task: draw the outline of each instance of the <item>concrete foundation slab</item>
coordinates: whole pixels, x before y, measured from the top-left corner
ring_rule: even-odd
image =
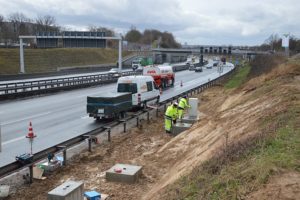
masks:
[[[173,125],[172,129],[172,133],[173,135],[177,135],[184,131],[188,129],[193,125],[188,123],[177,122],[177,123]]]
[[[187,123],[192,124],[196,122],[200,119],[199,114],[197,117],[193,116],[186,116],[181,119],[182,124],[183,123]]]
[[[106,172],[106,180],[109,181],[117,182],[130,183],[134,183],[138,181],[138,179],[142,172],[142,166],[129,165],[125,164],[116,164],[107,171]]]
[[[66,182],[52,190],[53,191],[48,192],[48,200],[83,200],[84,196],[83,197],[84,190],[84,186],[83,182],[79,181],[79,182],[72,181],[68,181]]]

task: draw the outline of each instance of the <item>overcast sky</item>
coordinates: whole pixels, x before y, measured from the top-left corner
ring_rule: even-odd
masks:
[[[85,30],[91,25],[109,27],[122,34],[126,33],[132,25],[141,31],[145,29],[157,29],[164,31],[172,32],[177,40],[181,43],[195,44],[238,45],[254,45],[263,43],[272,33],[278,33],[280,36],[285,33],[290,33],[300,38],[300,0],[190,0],[0,0],[0,14],[6,17],[10,14],[16,12],[21,12],[31,18],[35,18],[39,15],[44,15],[49,14],[55,16],[57,24],[68,27],[73,30]]]

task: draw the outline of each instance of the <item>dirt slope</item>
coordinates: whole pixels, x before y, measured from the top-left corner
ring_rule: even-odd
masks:
[[[300,199],[300,173],[290,172],[289,172],[276,176],[272,178],[271,179],[268,184],[267,184],[261,189],[249,195],[247,199],[256,200],[267,200],[271,199],[284,200],[290,200],[294,199],[295,200]]]
[[[277,71],[268,76],[251,81],[241,89],[232,91],[223,89],[223,87],[217,87],[210,89],[199,95],[200,103],[201,120],[197,123],[189,130],[173,138],[165,134],[163,128],[163,122],[162,118],[148,125],[144,123],[141,129],[136,128],[124,135],[114,137],[111,143],[102,144],[94,150],[92,154],[86,152],[82,154],[66,167],[52,175],[48,176],[47,180],[34,182],[31,187],[24,187],[18,190],[10,199],[47,199],[47,192],[68,179],[81,180],[85,181],[85,189],[89,190],[93,189],[110,195],[111,199],[176,199],[176,196],[171,196],[165,192],[166,186],[170,185],[180,177],[190,172],[196,166],[209,159],[221,147],[232,141],[241,140],[251,135],[258,134],[260,130],[259,124],[264,117],[270,115],[275,115],[280,112],[284,112],[291,101],[297,100],[300,89],[299,71],[295,71],[295,66],[291,65],[288,69],[293,72],[275,83],[272,79],[286,73],[286,69]],[[143,174],[138,184],[131,185],[106,182],[104,175],[106,170],[116,163],[121,163],[143,165]],[[260,85],[268,80],[268,84]]]

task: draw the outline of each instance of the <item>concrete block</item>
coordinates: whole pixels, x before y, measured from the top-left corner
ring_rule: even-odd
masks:
[[[177,122],[177,123],[172,126],[172,133],[173,135],[177,135],[184,131],[188,129],[193,125],[188,123]]]
[[[52,190],[53,191],[48,192],[48,200],[83,200],[84,196],[83,197],[84,191],[84,186],[83,182],[79,181],[79,182],[72,181],[68,181],[66,182]]]
[[[189,105],[192,107],[188,109],[188,115],[191,117],[197,117],[198,115],[198,98],[189,98]]]
[[[138,179],[142,172],[142,166],[129,165],[125,164],[116,164],[107,171],[106,172],[106,180],[109,181],[117,182],[130,183],[134,183],[138,181]]]

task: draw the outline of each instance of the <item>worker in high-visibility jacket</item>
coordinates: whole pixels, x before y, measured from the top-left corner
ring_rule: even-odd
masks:
[[[169,106],[168,107],[165,113],[165,129],[166,133],[171,133],[172,124],[177,122],[176,121],[176,120],[178,116],[178,109],[177,111],[178,103],[176,102],[174,103]]]
[[[180,100],[178,106],[178,118],[181,119],[182,119],[184,114],[184,110],[187,108],[188,108],[192,107],[188,104],[187,97],[188,96],[183,96]]]

